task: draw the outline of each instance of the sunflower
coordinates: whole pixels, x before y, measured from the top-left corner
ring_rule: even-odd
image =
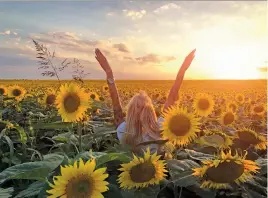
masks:
[[[92,100],[99,101],[99,95],[98,94],[94,92],[90,92],[89,95],[90,99]]]
[[[223,112],[221,116],[220,121],[222,125],[231,125],[237,118],[237,117],[233,112],[229,110],[230,111]]]
[[[174,106],[168,110],[164,113],[164,121],[162,124],[162,128],[163,132],[162,133],[163,137],[168,139],[173,143],[176,145],[186,145],[190,143],[193,139],[197,137],[196,133],[200,132],[199,126],[200,124],[199,122],[200,118],[196,118],[194,114],[187,113],[186,109],[183,109],[176,106]]]
[[[52,189],[46,191],[51,195],[47,198],[54,198],[58,197],[65,198],[105,198],[101,193],[108,191],[108,182],[104,181],[108,176],[108,174],[105,174],[106,168],[102,168],[95,170],[96,164],[95,160],[90,160],[85,163],[80,159],[78,165],[76,160],[73,165],[65,166],[66,167],[61,166],[61,176],[55,176],[53,179],[54,184],[49,183],[49,185]]]
[[[45,105],[46,107],[54,105],[56,101],[56,92],[53,90],[49,90],[43,97],[41,101],[41,104]]]
[[[108,92],[109,91],[109,87],[106,85],[105,84],[102,88],[103,92]]]
[[[8,89],[9,94],[8,92],[9,97],[14,97],[17,101],[21,101],[24,97],[26,93],[26,90],[24,88],[17,85],[13,85],[15,86],[10,86]]]
[[[266,109],[266,105],[262,104],[256,104],[252,106],[251,109],[252,114],[260,115],[261,116],[265,114]]]
[[[248,128],[243,128],[239,130],[237,130],[237,135],[238,137],[241,141],[246,143],[250,145],[253,145],[256,150],[265,150],[267,147],[266,137],[257,133],[253,130]]]
[[[214,160],[210,160],[202,161],[204,167],[198,168],[193,168],[193,175],[202,178],[202,183],[200,187],[203,188],[212,188],[217,189],[230,187],[230,184],[234,183],[238,184],[243,183],[253,178],[253,173],[257,173],[257,170],[260,169],[257,164],[253,161],[245,159],[247,154],[240,157],[237,153],[233,157],[230,150],[227,152],[222,151],[220,156],[219,156]]]
[[[227,110],[231,110],[232,112],[236,112],[238,107],[237,106],[234,102],[229,102],[227,105]]]
[[[123,172],[121,173],[120,174],[118,180],[119,183],[121,188],[126,189],[138,188],[142,188],[146,187],[150,185],[157,184],[167,175],[164,173],[168,171],[165,168],[165,164],[163,160],[158,159],[162,156],[158,156],[155,152],[152,156],[148,147],[146,152],[144,152],[144,157],[137,157],[137,156],[133,154],[134,158],[133,160],[128,163],[124,164],[121,164],[122,168],[118,169]]]
[[[205,133],[205,135],[199,138],[200,139],[196,142],[202,145],[211,146],[221,149],[228,148],[233,144],[232,139],[231,137],[220,131],[209,130],[206,130]]]
[[[211,96],[207,94],[201,93],[203,94],[198,94],[194,101],[193,106],[197,114],[201,116],[207,116],[212,113],[215,103],[212,96]]]
[[[236,102],[240,104],[244,103],[245,99],[245,96],[244,95],[239,93],[240,94],[236,94],[235,99]]]
[[[0,96],[8,94],[7,93],[7,88],[5,86],[1,85],[0,86]]]
[[[57,94],[56,102],[58,110],[60,114],[65,122],[72,122],[81,120],[89,106],[89,99],[83,88],[81,88],[76,84],[72,83],[70,84],[66,84],[61,86],[60,89],[58,96]]]

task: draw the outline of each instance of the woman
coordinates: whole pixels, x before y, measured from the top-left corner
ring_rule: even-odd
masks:
[[[114,78],[112,70],[107,60],[100,50],[96,48],[95,53],[95,57],[105,72],[107,77],[107,81],[112,101],[113,108],[114,112],[114,122],[116,126],[117,130],[117,136],[121,143],[130,145],[135,153],[140,151],[145,148],[137,145],[143,142],[161,139],[160,129],[161,127],[161,122],[164,120],[161,117],[157,120],[156,114],[153,106],[152,101],[148,95],[143,91],[133,96],[127,106],[126,120],[125,120],[120,100]],[[166,111],[170,107],[178,100],[179,90],[183,80],[185,72],[189,67],[195,55],[195,50],[193,50],[185,59],[178,73],[174,84],[171,89],[168,97],[165,103],[163,111]],[[150,145],[151,152],[161,152],[161,147],[155,144]]]

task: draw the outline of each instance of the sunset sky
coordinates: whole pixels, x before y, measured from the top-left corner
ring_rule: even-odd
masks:
[[[85,67],[86,72],[90,72],[89,79],[104,79],[105,75],[96,61],[94,55],[94,48],[98,47],[102,50],[111,64],[116,79],[174,79],[179,68],[184,58],[192,49],[197,48],[196,57],[186,75],[186,79],[251,79],[264,78],[266,74],[265,61],[268,60],[267,54],[267,1],[178,1],[100,1],[85,2],[0,2],[0,79],[12,78],[37,79],[42,79],[41,72],[38,68],[35,49],[31,39],[35,39],[52,51],[55,50],[59,61],[65,58],[78,58]],[[71,70],[67,70],[59,75],[63,79],[72,77]]]

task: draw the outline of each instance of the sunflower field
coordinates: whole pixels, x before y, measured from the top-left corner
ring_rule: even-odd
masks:
[[[59,68],[52,64],[52,60],[55,56],[43,46],[34,41],[38,56],[40,69],[44,69],[42,75],[58,78],[55,80],[0,80],[0,198],[12,197],[17,198],[115,198],[260,198],[267,198],[267,192],[267,93],[266,81],[262,80],[250,81],[201,81],[185,80],[179,93],[179,101],[165,112],[162,111],[173,81],[116,81],[125,115],[127,104],[136,93],[143,89],[151,97],[157,117],[163,117],[161,131],[162,139],[137,144],[144,147],[143,153],[133,153],[130,147],[119,143],[113,117],[113,107],[106,81],[85,80],[86,74],[78,60],[74,59],[73,63],[63,60]],[[62,71],[71,64],[75,64],[73,80],[62,81],[56,71]],[[150,153],[149,144],[159,144],[164,150],[163,154]]]
[[[162,131],[163,140],[141,143],[146,146],[151,143],[162,144],[165,149],[165,156],[159,156],[146,149],[142,155],[133,154],[127,146],[119,144],[113,122],[113,115],[109,91],[105,81],[86,81],[82,84],[75,81],[62,81],[60,86],[57,81],[42,81],[19,80],[17,81],[0,81],[0,154],[1,158],[0,167],[0,198],[13,197],[17,198],[28,197],[49,198],[64,197],[69,198],[102,197],[131,198],[141,197],[220,198],[224,197],[263,198],[267,196],[267,149],[266,132],[267,128],[266,87],[266,81],[185,81],[182,86],[178,103],[163,114],[162,108],[173,81],[118,81],[117,84],[124,109],[132,96],[140,90],[145,90],[152,98],[157,116],[162,116],[164,120]]]

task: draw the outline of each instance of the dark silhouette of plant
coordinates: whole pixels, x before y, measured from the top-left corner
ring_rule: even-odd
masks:
[[[78,59],[74,58],[72,62],[65,58],[58,67],[54,64],[53,65],[53,60],[56,56],[55,57],[55,52],[54,50],[52,54],[43,44],[39,44],[36,40],[32,39],[36,49],[37,53],[37,58],[39,59],[38,63],[40,65],[38,69],[41,69],[46,70],[41,73],[43,77],[44,76],[52,77],[56,76],[59,82],[60,85],[61,83],[58,72],[61,72],[70,65],[71,65],[73,70],[72,74],[73,80],[77,81],[83,84],[84,82],[83,78],[84,79],[89,73],[84,72],[84,67],[80,62]]]

